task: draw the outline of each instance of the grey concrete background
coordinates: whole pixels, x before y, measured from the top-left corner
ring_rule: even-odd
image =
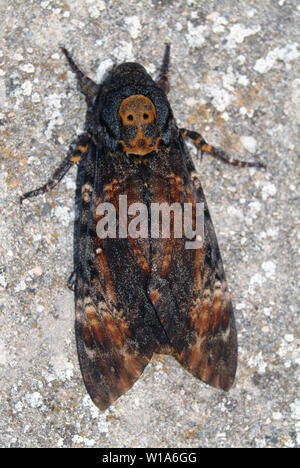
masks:
[[[299,162],[300,85],[298,44],[300,3],[288,0],[186,1],[86,0],[29,1],[1,0],[0,89],[1,170],[0,175],[0,370],[1,374],[0,429],[0,446],[40,447],[293,447],[300,443],[300,400],[297,379],[299,328],[297,310],[299,302]],[[72,268],[72,236],[74,212],[75,168],[71,171],[55,191],[19,206],[18,197],[21,193],[45,183],[66,153],[70,141],[84,126],[85,102],[77,90],[75,81],[58,46],[65,45],[90,77],[99,79],[107,65],[129,59],[141,62],[153,74],[160,63],[165,41],[172,42],[172,87],[169,97],[179,124],[202,132],[208,141],[246,160],[259,159],[267,163],[269,170],[240,169],[224,165],[206,156],[198,167],[214,221],[234,302],[239,336],[239,364],[235,386],[228,394],[213,389],[196,380],[170,357],[156,356],[135,386],[102,415],[92,403],[85,390],[78,365],[73,328],[73,295],[65,285]]]

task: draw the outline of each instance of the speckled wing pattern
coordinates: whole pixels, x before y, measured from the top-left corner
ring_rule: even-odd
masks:
[[[170,345],[165,351],[175,355],[179,362],[196,377],[213,386],[227,391],[233,384],[237,363],[237,344],[235,324],[230,296],[228,290],[219,249],[214,229],[200,182],[181,136],[177,135],[172,146],[168,160],[173,162],[169,172],[171,177],[158,177],[162,164],[158,164],[157,172],[153,169],[156,179],[155,190],[159,199],[166,200],[170,203],[178,202],[182,203],[204,203],[204,239],[200,249],[185,250],[185,239],[171,239],[164,245],[161,240],[152,241],[152,273],[148,288],[158,316],[166,331]],[[152,199],[157,201],[154,193]],[[160,185],[159,180],[165,180]]]
[[[79,359],[82,373],[88,391],[96,405],[103,410],[131,387],[141,374],[152,356],[153,352],[174,354],[178,361],[196,377],[213,386],[226,390],[230,388],[234,379],[237,355],[236,334],[232,309],[216,237],[199,180],[193,171],[192,163],[178,131],[173,129],[177,136],[170,148],[156,153],[147,170],[143,168],[137,173],[137,168],[119,154],[114,158],[104,153],[99,157],[99,151],[92,142],[85,163],[79,233],[79,261],[76,285],[76,333]],[[203,246],[199,249],[185,250],[185,238],[179,239],[99,239],[95,231],[98,218],[96,212],[98,203],[110,201],[118,210],[118,196],[127,193],[128,204],[138,201],[193,203],[202,201],[205,205],[205,233]]]
[[[193,251],[194,257],[193,283],[194,285],[193,298],[189,311],[189,328],[192,332],[186,345],[179,355],[179,360],[196,377],[210,385],[228,391],[233,384],[237,365],[237,340],[235,323],[230,295],[225,277],[221,256],[215,232],[198,175],[194,171],[192,178],[193,193],[197,202],[204,202],[204,240],[202,248]]]
[[[92,142],[84,164],[78,238],[79,258],[75,285],[76,331],[77,346],[81,370],[88,392],[96,405],[103,410],[129,389],[138,378],[151,358],[156,346],[156,340],[164,341],[164,329],[157,320],[154,309],[145,292],[145,283],[148,272],[147,263],[139,248],[127,239],[101,239],[96,235],[97,205],[102,202],[116,202],[118,198],[118,187],[124,178],[126,192],[129,197],[134,187],[131,178],[133,171],[129,169],[112,184],[110,170],[113,159],[104,153],[99,156],[99,151]],[[145,261],[134,263],[137,252]],[[132,193],[133,198],[139,195]],[[102,161],[99,166],[96,161]]]

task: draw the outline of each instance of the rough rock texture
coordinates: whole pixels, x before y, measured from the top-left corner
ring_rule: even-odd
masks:
[[[296,369],[299,364],[299,323],[297,319],[299,271],[299,185],[299,125],[300,121],[299,28],[300,7],[296,1],[171,1],[9,0],[0,2],[1,35],[0,52],[0,165],[0,362],[1,384],[0,407],[0,446],[27,447],[293,447],[300,443],[300,403]],[[45,183],[66,153],[70,141],[84,126],[85,102],[76,89],[76,82],[59,49],[60,44],[66,46],[80,65],[98,81],[108,65],[129,59],[141,62],[153,74],[161,61],[163,43],[172,42],[172,87],[169,97],[179,124],[202,132],[208,141],[246,160],[257,158],[267,163],[269,170],[237,169],[205,156],[198,167],[213,217],[235,306],[239,338],[239,365],[235,387],[227,394],[208,387],[191,376],[171,357],[154,359],[135,386],[104,414],[100,414],[87,395],[78,366],[73,328],[73,298],[65,282],[72,269],[72,238],[74,211],[75,168],[71,170],[55,191],[19,206],[18,197],[21,193]]]

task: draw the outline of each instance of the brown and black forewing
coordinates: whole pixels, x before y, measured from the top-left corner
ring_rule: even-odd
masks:
[[[103,410],[131,387],[141,374],[149,361],[157,345],[157,339],[162,343],[165,339],[165,331],[157,318],[155,310],[147,295],[145,286],[149,272],[147,248],[142,249],[133,239],[100,239],[96,232],[96,208],[100,202],[110,201],[113,205],[118,199],[118,190],[124,191],[122,179],[128,186],[127,192],[129,199],[131,187],[136,187],[137,183],[132,183],[129,168],[124,168],[119,172],[114,166],[112,175],[110,171],[115,160],[99,149],[92,142],[86,160],[81,183],[81,202],[78,232],[78,262],[75,292],[76,302],[76,336],[79,359],[83,378],[90,396],[98,407]],[[132,198],[139,195],[132,194]]]
[[[194,262],[193,275],[194,289],[193,300],[190,306],[190,315],[189,326],[192,332],[190,341],[180,353],[179,359],[194,375],[210,385],[228,391],[234,381],[237,364],[237,345],[236,330],[231,299],[228,289],[219,248],[213,225],[199,180],[195,178],[194,182],[196,190],[196,201],[204,201],[204,241],[202,249],[194,250]]]
[[[185,249],[185,239],[174,239],[164,246],[162,242],[153,241],[152,275],[149,285],[149,292],[158,316],[163,324],[173,351],[178,360],[196,377],[215,387],[227,390],[233,385],[237,363],[237,345],[235,324],[230,296],[228,290],[220,253],[214,229],[200,182],[193,170],[193,164],[180,136],[171,149],[170,159],[173,166],[167,169],[176,183],[169,185],[161,183],[161,188],[157,187],[158,192],[168,191],[161,198],[169,198],[171,202],[177,201],[204,204],[204,241],[200,249],[190,250]],[[166,173],[160,180],[168,180]]]

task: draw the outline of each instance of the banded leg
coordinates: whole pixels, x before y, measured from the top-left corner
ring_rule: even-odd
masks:
[[[75,74],[77,78],[80,88],[81,92],[85,95],[87,102],[90,103],[96,95],[98,91],[98,85],[92,80],[83,73],[75,63],[67,50],[63,47],[61,47],[61,49],[67,59],[70,66],[72,70]]]
[[[170,44],[166,44],[165,49],[163,60],[161,67],[159,76],[157,82],[158,86],[167,94],[169,92],[170,86],[169,79],[169,75],[170,53]]]
[[[86,153],[91,136],[90,134],[82,134],[78,139],[75,146],[74,150],[71,150],[67,157],[62,161],[60,165],[46,184],[34,190],[21,195],[20,198],[20,204],[22,204],[24,199],[34,197],[47,192],[53,189],[62,179],[68,171],[75,163],[79,162],[82,156]]]
[[[198,132],[188,130],[182,127],[180,130],[181,135],[185,138],[187,137],[190,138],[196,147],[196,148],[200,150],[201,154],[205,152],[209,153],[210,155],[219,159],[226,163],[236,166],[243,167],[255,167],[262,168],[266,169],[266,164],[259,162],[248,162],[239,160],[232,157],[227,154],[222,150],[214,147],[208,144],[204,139],[201,134],[197,133]]]

